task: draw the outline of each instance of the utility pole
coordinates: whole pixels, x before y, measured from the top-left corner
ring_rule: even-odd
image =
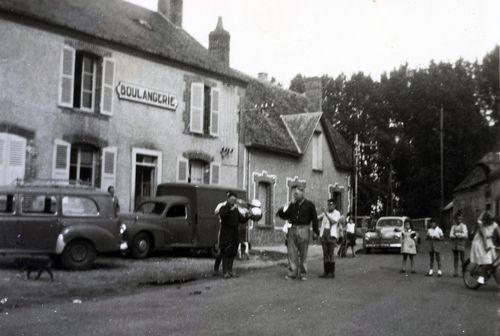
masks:
[[[354,214],[355,222],[357,221],[358,211],[358,176],[359,158],[361,154],[361,148],[364,147],[376,147],[376,145],[371,143],[363,143],[359,141],[359,137],[357,132],[356,134],[354,143],[355,147],[354,151],[355,161],[355,168],[354,185],[355,183],[354,190],[355,194],[354,199]]]
[[[442,214],[444,206],[444,123],[443,112],[443,108],[441,105],[440,114],[440,156],[441,160],[440,165],[440,185],[441,201],[440,214],[441,220],[442,218]]]

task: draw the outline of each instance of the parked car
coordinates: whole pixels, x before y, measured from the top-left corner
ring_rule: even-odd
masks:
[[[375,248],[386,250],[393,249],[401,249],[401,233],[404,228],[404,223],[410,220],[409,217],[403,216],[392,216],[390,217],[383,217],[379,218],[376,224],[375,230],[366,232],[363,241],[363,247],[368,254]],[[416,242],[418,243],[421,241],[417,231]]]
[[[158,185],[155,198],[144,201],[137,206],[134,213],[120,215],[121,220],[127,224],[126,238],[131,256],[135,258],[146,258],[153,250],[170,250],[176,248],[192,248],[198,250],[203,250],[213,255],[218,241],[219,219],[214,213],[217,204],[226,200],[226,192],[231,189],[239,199],[246,201],[246,194],[244,190],[223,188],[214,186],[174,183],[167,183]]]
[[[19,183],[15,186],[8,186],[0,187],[0,254],[47,254],[58,258],[63,266],[68,269],[77,270],[89,269],[96,258],[97,253],[118,251],[127,249],[126,242],[122,241],[122,233],[126,230],[126,226],[120,223],[115,213],[110,195],[105,192],[90,187],[55,184]]]

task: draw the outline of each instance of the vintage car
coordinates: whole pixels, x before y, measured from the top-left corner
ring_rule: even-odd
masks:
[[[127,245],[122,239],[122,235],[126,229],[125,225],[121,224],[115,212],[111,196],[107,193],[88,186],[49,181],[45,182],[17,183],[17,185],[0,187],[0,255],[13,254],[47,254],[59,260],[64,268],[75,270],[81,270],[90,268],[96,257],[97,253],[126,250]]]
[[[158,185],[155,198],[144,201],[138,205],[134,213],[120,215],[121,220],[127,224],[126,239],[128,243],[130,255],[135,258],[145,258],[154,250],[170,250],[176,248],[187,248],[199,251],[205,251],[213,255],[218,241],[219,219],[214,211],[218,204],[226,200],[228,189],[235,193],[240,200],[246,201],[246,194],[244,190],[223,188],[214,186],[177,183],[167,183]]]
[[[363,247],[368,254],[374,249],[383,249],[381,250],[397,249],[401,249],[401,233],[403,230],[405,222],[410,221],[409,217],[403,216],[393,216],[389,217],[383,217],[379,218],[373,231],[366,232],[363,238]],[[420,243],[420,238],[417,232],[416,243]]]

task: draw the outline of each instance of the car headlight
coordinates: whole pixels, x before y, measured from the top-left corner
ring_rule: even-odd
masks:
[[[120,234],[123,235],[125,233],[126,229],[127,229],[126,224],[122,223],[120,225]]]

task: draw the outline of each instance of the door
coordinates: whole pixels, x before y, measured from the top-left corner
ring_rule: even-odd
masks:
[[[161,183],[162,163],[162,153],[158,151],[136,148],[132,148],[132,165],[131,198],[130,209],[133,210],[141,203],[147,199],[155,196],[156,186]]]
[[[193,231],[193,227],[191,224],[187,214],[187,204],[173,204],[168,208],[166,215],[166,224],[168,227],[173,239],[172,245],[185,246],[192,246]]]
[[[57,197],[53,194],[35,193],[26,193],[21,195],[21,214],[18,226],[18,231],[17,248],[25,252],[38,252],[53,253],[55,250],[57,238],[61,230],[58,215]]]
[[[16,247],[16,243],[18,231],[18,219],[16,205],[17,200],[15,193],[2,193],[0,196],[0,251],[13,251]]]
[[[258,187],[258,198],[261,203],[262,215],[263,215],[261,224],[268,226],[272,225],[272,214],[270,210],[271,208],[271,187],[270,183],[264,182],[259,182]]]

